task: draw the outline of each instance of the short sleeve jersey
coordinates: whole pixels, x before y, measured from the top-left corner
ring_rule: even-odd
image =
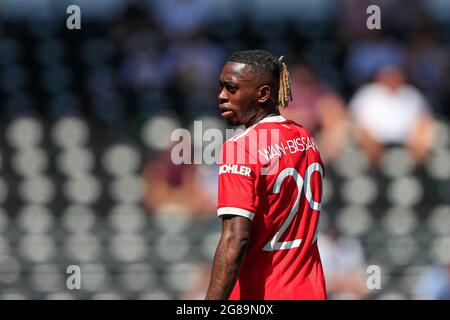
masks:
[[[317,244],[317,236],[322,196],[322,184],[324,176],[324,168],[316,142],[309,132],[298,124],[279,115],[265,118],[243,132],[226,141],[222,147],[218,184],[218,215],[238,215],[252,220],[250,239],[238,279],[229,299],[253,300],[272,299],[294,300],[303,299],[326,299],[325,283],[322,266]]]

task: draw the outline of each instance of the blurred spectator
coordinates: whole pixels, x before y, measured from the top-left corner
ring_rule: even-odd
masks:
[[[373,78],[374,74],[383,66],[388,65],[401,65],[404,61],[404,55],[403,48],[396,42],[385,39],[380,32],[369,33],[368,37],[360,41],[356,42],[349,48],[345,63],[345,72],[347,76],[347,80],[350,84],[354,88],[359,86]]]
[[[420,277],[415,288],[415,298],[418,299],[446,300],[450,300],[450,259],[446,264],[440,265],[433,265],[426,268],[424,272]]]
[[[156,18],[164,33],[169,37],[177,41],[183,38],[187,38],[202,30],[207,27],[210,18],[209,5],[207,1],[197,0],[157,0],[155,3]]]
[[[362,148],[368,155],[373,168],[376,168],[385,147],[392,145],[403,145],[407,147],[416,163],[421,163],[426,157],[433,141],[433,117],[425,97],[413,86],[406,84],[404,73],[397,64],[387,64],[376,73],[375,81],[360,88],[354,95],[349,104],[350,111],[356,126],[356,136]]]
[[[307,64],[298,64],[291,68],[292,95],[293,100],[286,109],[280,110],[285,116],[299,123],[309,130],[316,136],[324,161],[328,162],[335,158],[343,148],[347,140],[348,124],[346,111],[344,103],[342,99],[331,87],[317,79],[312,66]]]
[[[187,91],[194,89],[208,90],[212,88],[217,89],[217,79],[220,72],[220,67],[226,57],[222,48],[212,42],[208,41],[199,37],[188,41],[178,41],[171,46],[165,54],[175,69],[175,80],[179,86],[183,88]]]
[[[160,153],[145,166],[143,173],[145,188],[144,202],[147,208],[152,212],[157,212],[163,205],[174,204],[181,206],[188,214],[201,215],[210,215],[215,213],[216,205],[209,192],[202,183],[203,179],[198,175],[204,172],[199,170],[199,166],[190,164],[185,164],[175,165],[171,159],[171,147],[168,151],[164,151]]]
[[[189,41],[178,41],[171,44],[164,56],[171,69],[172,81],[176,85],[179,98],[176,104],[183,104],[186,118],[194,118],[202,114],[213,112],[216,113],[218,78],[221,66],[226,57],[223,49],[214,43],[199,37],[189,39]]]
[[[133,35],[134,41],[128,40],[127,42],[126,51],[120,69],[120,73],[123,77],[126,86],[139,91],[151,90],[152,89],[162,90],[168,86],[169,80],[169,67],[161,53],[158,49],[159,40],[153,37],[147,32]]]
[[[445,90],[449,90],[449,67],[450,65],[449,56],[444,47],[440,46],[431,32],[426,29],[415,36],[411,42],[408,57],[408,72],[412,82],[418,86],[424,93],[431,104],[431,106],[436,112],[440,113],[444,110],[443,102],[445,94]]]
[[[336,33],[346,44],[350,44],[356,39],[374,32],[371,30],[367,29],[366,24],[367,18],[368,16],[366,12],[368,6],[375,4],[373,0],[341,0],[337,6],[337,10],[338,10],[336,19],[337,21],[337,26]]]
[[[363,299],[367,297],[368,293],[366,285],[365,260],[362,244],[355,238],[349,238],[339,234],[334,230],[324,234],[320,234],[318,239],[319,252],[320,252],[326,280],[327,294],[329,299]]]
[[[153,19],[148,18],[153,15],[153,11],[137,3],[132,3],[127,9],[119,21],[111,27],[110,34],[111,41],[115,46],[121,59],[118,67],[119,75],[122,78],[124,87],[133,91],[158,90],[163,90],[169,85],[170,77],[170,69],[165,59],[164,51],[166,47],[165,40],[161,34],[161,31],[155,23]]]

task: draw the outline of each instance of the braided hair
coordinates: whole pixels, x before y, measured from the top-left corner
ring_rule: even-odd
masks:
[[[277,58],[270,53],[264,50],[245,50],[234,52],[228,59],[229,62],[241,63],[250,65],[252,72],[259,73],[265,73],[269,75],[271,79],[270,85],[274,91],[278,90],[278,104],[284,108],[288,106],[289,101],[292,101],[291,84],[290,86],[289,73],[286,64],[282,61],[283,57]]]

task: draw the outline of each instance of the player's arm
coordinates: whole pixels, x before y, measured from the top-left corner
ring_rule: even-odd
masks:
[[[228,298],[238,278],[240,267],[246,251],[250,233],[251,220],[240,216],[230,215],[222,215],[222,234],[215,253],[209,287],[205,299],[208,300],[224,300]]]

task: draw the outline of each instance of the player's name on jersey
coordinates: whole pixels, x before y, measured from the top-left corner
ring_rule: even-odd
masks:
[[[223,164],[225,165],[221,165],[219,169],[219,175],[228,173],[244,175],[245,176],[250,177],[251,169],[248,167],[243,165],[231,164]]]
[[[293,154],[299,152],[303,152],[307,151],[311,149],[316,152],[318,151],[318,146],[314,138],[310,137],[303,137],[279,142],[268,146],[264,148],[259,149],[258,152],[267,162],[277,157],[281,158],[289,153],[289,154]]]

